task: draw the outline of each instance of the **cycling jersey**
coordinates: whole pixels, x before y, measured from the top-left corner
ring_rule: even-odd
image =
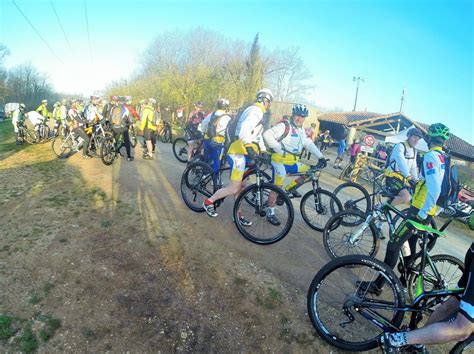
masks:
[[[225,110],[217,110],[212,113],[205,117],[205,118],[200,125],[199,130],[205,134],[207,134],[210,123],[215,126],[215,136],[211,138],[213,142],[220,144],[224,143],[225,139],[225,132],[228,124],[232,118],[227,114]],[[211,118],[215,119],[211,123]]]
[[[35,111],[42,115],[44,117],[49,117],[50,114],[48,110],[46,105],[45,104],[41,104]]]
[[[299,160],[301,153],[304,147],[310,153],[315,155],[318,159],[323,157],[323,155],[310,138],[307,137],[302,127],[299,128],[290,123],[290,129],[287,135],[281,140],[280,140],[287,128],[284,122],[280,122],[263,133],[263,137],[267,145],[275,152],[272,156],[272,161],[285,164],[291,164],[295,163]]]
[[[156,127],[154,123],[154,110],[152,106],[147,105],[146,104],[141,113],[141,115],[140,130],[145,131],[145,129],[154,130],[156,130]]]
[[[98,111],[98,109],[96,105],[90,104],[89,105],[85,107],[83,114],[84,117],[88,123],[93,122],[98,118],[101,119],[103,118],[101,114]]]
[[[31,123],[33,127],[35,127],[39,124],[45,121],[46,118],[42,115],[39,113],[35,111],[31,111],[26,114],[26,115],[28,119]]]
[[[236,154],[247,155],[246,147],[251,147],[255,152],[266,151],[266,148],[262,138],[263,128],[262,122],[264,114],[266,111],[265,107],[260,102],[256,102],[255,104],[245,109],[240,116],[236,128],[236,137],[239,138],[229,146],[228,154]]]
[[[464,263],[465,269],[463,274],[461,278],[458,283],[458,286],[465,289],[463,294],[461,298],[460,307],[460,313],[464,315],[468,319],[472,322],[474,322],[474,241],[466,254]]]
[[[24,120],[24,113],[18,108],[16,108],[12,113],[12,125],[13,123],[15,133],[18,133],[18,122],[23,122]]]
[[[323,157],[323,155],[310,138],[308,138],[302,127],[297,127],[290,123],[280,122],[263,133],[263,137],[267,146],[273,150],[272,159],[272,179],[274,184],[278,186],[283,186],[287,174],[291,173],[306,172],[310,167],[299,162],[301,153],[304,147],[309,152],[315,155],[318,159]],[[284,138],[283,136],[288,128],[286,124],[290,124],[289,130]]]
[[[417,183],[411,205],[419,209],[418,215],[421,219],[425,219],[429,215],[431,216],[435,214],[436,210],[436,203],[440,194],[445,170],[445,160],[442,148],[437,146],[432,148],[431,148],[429,152],[424,155],[422,166],[424,179]]]
[[[416,149],[412,147],[406,142],[399,143],[395,145],[391,153],[388,161],[388,165],[385,171],[385,176],[401,179],[405,179],[412,178],[415,182],[419,180],[417,169],[416,160],[417,156]]]

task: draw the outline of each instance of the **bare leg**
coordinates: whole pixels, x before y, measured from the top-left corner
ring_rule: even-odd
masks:
[[[409,204],[411,199],[410,193],[409,193],[407,189],[404,189],[399,192],[399,193],[393,200],[391,204],[395,206],[398,205],[405,204]]]
[[[230,181],[229,185],[216,191],[208,200],[214,203],[216,201],[224,198],[231,195],[238,195],[239,192],[240,194],[242,183],[241,181]]]

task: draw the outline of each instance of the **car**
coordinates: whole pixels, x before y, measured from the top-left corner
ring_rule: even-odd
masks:
[[[0,109],[0,121],[4,121],[5,119],[5,112],[3,108],[1,106]]]

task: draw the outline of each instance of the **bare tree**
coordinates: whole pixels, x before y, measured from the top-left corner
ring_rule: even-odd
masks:
[[[265,69],[266,83],[272,88],[276,99],[282,101],[288,101],[293,99],[298,96],[304,96],[312,87],[307,81],[312,78],[312,75],[304,63],[299,54],[299,48],[292,48],[290,49],[277,49],[272,52],[267,59]]]

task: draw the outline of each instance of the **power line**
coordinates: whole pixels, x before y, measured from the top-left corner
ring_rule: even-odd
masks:
[[[45,44],[51,52],[57,59],[57,60],[63,64],[64,64],[62,60],[60,58],[54,51],[47,41],[43,38],[39,32],[33,25],[26,16],[14,0],[12,0],[12,2],[16,7],[21,14],[30,25],[40,38]]]
[[[70,43],[67,35],[63,27],[57,12],[52,0],[50,0],[50,2],[54,12],[59,25],[65,37],[65,38],[70,50],[72,51],[72,47]]]
[[[84,0],[84,8],[85,12],[86,24],[88,38],[89,52],[90,50],[91,64],[93,61],[91,45],[90,35],[89,26],[88,16],[86,0]]]

